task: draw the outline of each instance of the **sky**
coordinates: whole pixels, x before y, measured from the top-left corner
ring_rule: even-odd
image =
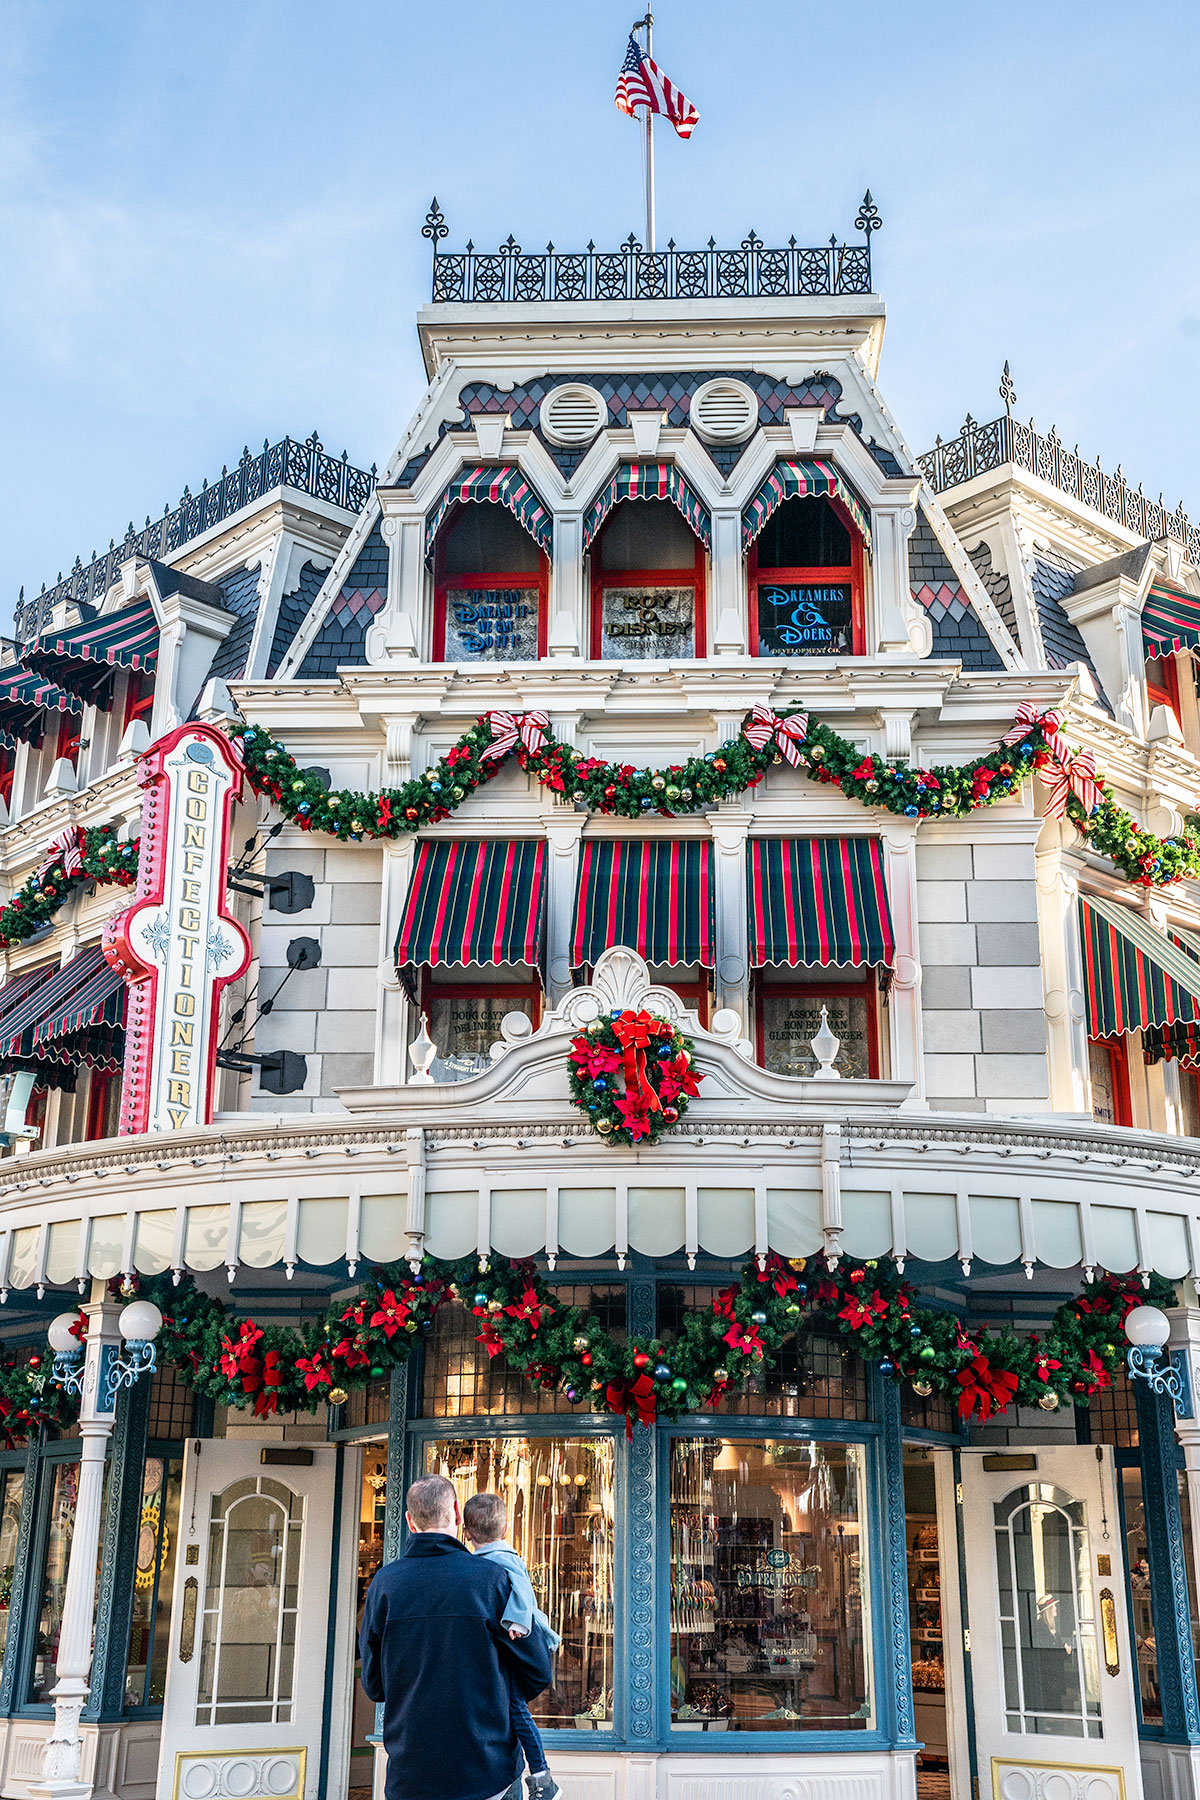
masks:
[[[238,459],[244,445],[311,433],[361,466],[387,461],[424,387],[414,314],[428,294],[429,254],[420,226],[435,192],[451,229],[445,248],[499,244],[611,247],[642,226],[639,130],[613,108],[614,82],[637,7],[612,0],[453,0],[0,0],[0,626],[7,627],[20,585],[32,591]],[[1198,0],[1004,0],[859,0],[823,7],[792,0],[659,0],[654,57],[701,112],[690,142],[657,132],[659,240],[737,245],[751,226],[769,243],[847,237],[868,186],[885,221],[873,244],[876,285],[888,307],[881,390],[914,452],[997,410],[1000,368],[1010,360],[1021,414],[1200,517],[1200,255],[1195,224],[1200,158],[1191,89],[1200,37]]]

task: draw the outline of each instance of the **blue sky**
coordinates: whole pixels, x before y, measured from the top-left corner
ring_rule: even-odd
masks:
[[[395,0],[4,0],[0,13],[0,417],[0,618],[8,619],[20,583],[34,589],[239,456],[244,443],[318,429],[326,446],[366,465],[389,455],[424,384],[412,320],[429,282],[421,221],[435,191],[451,225],[450,242],[612,245],[641,224],[638,132],[611,104],[634,4],[603,0],[459,0],[441,7]],[[1190,89],[1200,38],[1196,1],[991,0],[811,6],[780,0],[660,0],[655,56],[702,112],[690,144],[659,131],[659,238],[736,244],[751,225],[769,241],[844,236],[869,185],[886,223],[875,241],[876,282],[890,309],[881,384],[913,449],[955,432],[965,410],[992,417],[1002,361],[1011,359],[1020,411],[1200,516],[1200,257],[1194,228],[1200,152]]]

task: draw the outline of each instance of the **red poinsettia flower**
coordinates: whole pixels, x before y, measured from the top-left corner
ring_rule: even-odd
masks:
[[[824,1278],[818,1285],[816,1298],[818,1305],[825,1306],[830,1305],[839,1298],[839,1290],[835,1281],[830,1278]]]
[[[348,1369],[369,1364],[372,1359],[353,1338],[344,1338],[334,1345],[332,1352],[333,1357],[343,1359]]]
[[[222,1354],[219,1360],[220,1371],[227,1379],[234,1380],[244,1373],[244,1362],[252,1355],[254,1347],[263,1336],[262,1330],[251,1320],[241,1322],[238,1338],[232,1341],[227,1335],[222,1337]]]
[[[876,1289],[869,1298],[854,1296],[848,1299],[846,1305],[838,1312],[838,1317],[846,1321],[854,1331],[874,1323],[876,1319],[886,1316],[888,1309],[888,1303]]]
[[[504,1346],[503,1340],[497,1328],[489,1322],[485,1321],[475,1340],[482,1344],[487,1352],[489,1359],[493,1358],[503,1350]],[[474,1308],[477,1314],[482,1309]]]
[[[866,781],[875,778],[875,770],[873,759],[867,756],[850,773],[850,780]]]
[[[789,1293],[798,1289],[798,1283],[794,1275],[780,1256],[772,1254],[767,1257],[764,1266],[757,1272],[757,1280],[761,1283],[771,1282],[778,1297],[782,1299]]]
[[[644,1097],[639,1094],[632,1095],[626,1094],[616,1098],[615,1103],[616,1109],[624,1125],[630,1132],[632,1138],[635,1142],[643,1136],[650,1133],[649,1111]]]
[[[679,1084],[676,1091],[691,1097],[698,1095],[698,1081],[704,1078],[694,1069],[687,1052],[681,1051],[662,1065],[662,1075],[669,1075],[671,1079]]]
[[[446,759],[448,766],[452,768],[462,761],[470,761],[471,751],[464,746],[454,745],[448,753]]]
[[[303,1374],[306,1390],[311,1391],[321,1385],[334,1385],[334,1372],[325,1359],[324,1353],[319,1347],[310,1358],[297,1358],[296,1369]]]
[[[531,1286],[527,1286],[519,1298],[504,1308],[505,1314],[516,1319],[525,1319],[529,1324],[535,1335],[544,1317],[551,1315],[555,1309],[548,1303],[541,1301],[536,1290]]]
[[[582,1077],[591,1080],[614,1073],[621,1067],[621,1059],[618,1052],[609,1046],[593,1043],[581,1035],[572,1041],[570,1060],[575,1063]]]
[[[732,1348],[748,1355],[762,1357],[764,1350],[757,1327],[753,1324],[745,1328],[735,1319],[724,1334],[723,1341]]]
[[[1112,1377],[1095,1351],[1089,1348],[1084,1353],[1081,1359],[1081,1374],[1079,1379],[1072,1383],[1074,1390],[1089,1396],[1112,1386]]]
[[[1035,1363],[1035,1373],[1041,1381],[1048,1382],[1052,1371],[1060,1369],[1062,1365],[1060,1361],[1052,1358],[1044,1352],[1036,1354]]]
[[[371,1315],[370,1323],[373,1328],[382,1328],[387,1338],[391,1339],[407,1322],[411,1309],[410,1304],[405,1300],[400,1298],[389,1288],[384,1291],[380,1298],[377,1310]]]
[[[730,1286],[718,1292],[713,1298],[712,1307],[715,1315],[734,1319],[734,1305],[739,1293],[738,1286]]]

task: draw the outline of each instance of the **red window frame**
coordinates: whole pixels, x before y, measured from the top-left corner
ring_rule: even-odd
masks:
[[[880,1075],[880,994],[873,970],[868,970],[866,980],[856,981],[843,976],[804,982],[769,969],[754,970],[753,994],[754,1000],[756,1062],[765,1069],[765,1024],[763,1000],[768,992],[773,996],[802,996],[810,999],[822,996],[865,996],[867,1004],[868,1036],[868,1079],[878,1079]]]
[[[605,587],[665,587],[694,585],[694,658],[704,658],[707,653],[707,614],[706,551],[701,539],[695,539],[693,568],[608,570],[603,568],[599,551],[605,530],[616,513],[615,507],[591,546],[591,608],[590,653],[593,660],[601,660],[603,595]],[[636,505],[636,500],[621,503]]]
[[[499,587],[536,591],[538,598],[537,653],[539,660],[547,655],[548,627],[549,560],[538,545],[538,570],[518,572],[484,571],[451,575],[445,571],[445,545],[448,526],[452,526],[460,514],[457,507],[438,532],[434,550],[434,601],[432,661],[445,662],[447,595],[472,588]]]
[[[114,1087],[119,1098],[122,1076],[116,1071],[93,1070],[89,1085],[85,1129],[85,1142],[97,1141],[110,1135],[105,1128],[108,1122],[107,1117],[112,1101]]]
[[[82,732],[82,715],[65,711],[60,714],[57,730],[54,754],[55,761],[65,758],[73,764],[80,752]]]
[[[826,496],[827,501],[849,533],[851,545],[851,561],[849,565],[818,567],[774,567],[760,570],[757,540],[751,546],[748,565],[750,654],[760,656],[758,588],[760,580],[768,584],[799,583],[814,585],[849,585],[851,589],[851,655],[861,656],[866,653],[864,606],[864,548],[860,534],[847,509],[834,496]]]
[[[1179,677],[1175,653],[1147,659],[1145,667],[1146,690],[1149,709],[1159,704],[1164,705],[1171,710],[1177,722],[1181,724],[1181,711]],[[1161,671],[1161,680],[1154,678]]]
[[[1119,1126],[1132,1126],[1133,1122],[1128,1047],[1124,1035],[1105,1038],[1088,1038],[1089,1046],[1094,1046],[1107,1052],[1110,1064],[1110,1079],[1113,1098],[1114,1123]]]
[[[153,672],[144,670],[130,673],[127,680],[122,728],[123,732],[136,718],[144,718],[149,728],[149,715],[152,711],[155,692],[155,678]]]
[[[6,807],[10,807],[15,774],[16,751],[0,747],[0,796]]]

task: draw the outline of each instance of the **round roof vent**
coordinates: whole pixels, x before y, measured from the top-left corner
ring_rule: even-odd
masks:
[[[592,387],[581,384],[568,384],[553,389],[542,401],[539,417],[542,429],[552,442],[563,445],[578,445],[588,442],[608,423],[608,409],[604,398]]]
[[[740,381],[719,378],[702,385],[693,396],[690,408],[691,423],[703,439],[716,442],[738,442],[748,437],[755,427],[758,416],[758,400],[750,388]]]

